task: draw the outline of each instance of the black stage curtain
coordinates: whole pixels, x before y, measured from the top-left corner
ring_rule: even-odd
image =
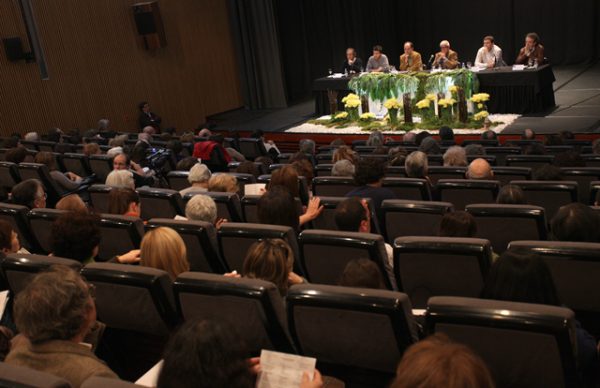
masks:
[[[599,57],[600,51],[600,10],[596,0],[526,0],[492,0],[476,2],[462,0],[443,3],[430,1],[370,0],[274,0],[278,28],[281,60],[283,65],[286,91],[289,103],[310,96],[312,81],[327,74],[329,68],[340,70],[346,47],[355,47],[365,63],[369,56],[373,45],[381,44],[392,65],[398,66],[404,40],[412,40],[425,61],[437,50],[442,39],[448,39],[462,62],[473,61],[485,35],[495,35],[496,43],[503,49],[505,62],[512,63],[523,44],[525,33],[533,31],[538,33],[546,49],[546,55],[553,64],[573,64],[589,62]]]
[[[287,107],[282,67],[279,54],[279,45],[273,0],[229,0],[229,9],[231,14],[233,35],[238,55],[242,94],[247,108],[252,109],[261,109]],[[218,60],[218,53],[214,53],[216,62]]]

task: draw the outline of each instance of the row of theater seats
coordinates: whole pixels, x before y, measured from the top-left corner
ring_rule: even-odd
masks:
[[[481,283],[473,284],[471,277],[482,278],[481,249],[470,258],[449,250],[439,255],[412,255],[413,266],[420,271],[418,288],[440,291],[417,306],[408,293],[313,284],[305,284],[291,287],[283,303],[276,285],[261,280],[229,278],[219,275],[196,272],[183,273],[173,283],[165,272],[150,268],[117,264],[93,263],[82,268],[79,262],[44,256],[9,255],[2,263],[2,271],[11,289],[17,294],[32,275],[55,263],[66,264],[81,272],[88,282],[95,285],[98,318],[110,328],[143,335],[166,338],[182,320],[205,319],[226,322],[242,333],[253,354],[258,354],[262,348],[316,357],[323,373],[333,371],[347,378],[354,373],[364,373],[384,381],[392,376],[403,351],[420,337],[412,307],[428,308],[424,320],[424,334],[443,332],[455,339],[472,347],[487,363],[499,386],[552,386],[563,381],[567,387],[576,380],[573,339],[575,327],[574,312],[567,308],[476,299],[478,292],[464,292],[466,282],[481,289]],[[543,255],[557,277],[566,269],[576,267],[580,259],[584,264],[592,252],[597,252],[598,244],[568,244],[554,247],[556,252]],[[575,309],[572,290],[566,292],[558,277],[557,285],[567,305]],[[577,286],[583,289],[597,274],[588,269]],[[521,249],[541,250],[545,249],[530,242],[514,243]],[[554,255],[562,250],[570,250],[569,259]],[[441,289],[451,280],[455,281],[454,288]],[[409,241],[396,242],[396,249],[400,247]],[[591,301],[591,296],[578,295]],[[400,259],[397,264],[407,266]]]

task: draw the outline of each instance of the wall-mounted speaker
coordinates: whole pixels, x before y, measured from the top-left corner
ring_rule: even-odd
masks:
[[[132,6],[133,10],[134,19],[137,31],[140,36],[140,42],[143,48],[147,50],[153,50],[167,46],[166,37],[157,0],[149,2],[137,3]]]
[[[23,50],[21,38],[17,37],[13,37],[11,38],[6,38],[2,39],[7,59],[12,62],[16,62],[27,58]]]

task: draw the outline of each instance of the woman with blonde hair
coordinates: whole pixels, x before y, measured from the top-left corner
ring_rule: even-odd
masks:
[[[58,201],[55,207],[58,210],[73,211],[84,212],[88,212],[88,209],[84,201],[76,194],[71,194],[64,197]]]
[[[180,235],[173,229],[166,227],[159,227],[145,233],[140,249],[141,265],[162,270],[168,273],[173,281],[179,274],[190,270],[187,258],[187,252],[186,247]]]
[[[340,146],[340,147],[336,149],[333,153],[332,158],[332,163],[334,164],[339,161],[342,160],[347,160],[351,162],[353,164],[355,164],[357,160],[357,156],[356,152],[351,149],[351,147],[345,146]]]
[[[224,192],[237,193],[239,189],[237,183],[237,179],[235,176],[228,174],[225,173],[221,174],[216,174],[212,175],[208,181],[208,192]]]

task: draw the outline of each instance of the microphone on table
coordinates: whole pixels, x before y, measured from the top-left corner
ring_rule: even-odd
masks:
[[[432,54],[429,59],[428,62],[428,66],[431,68],[433,60],[434,60],[435,56],[435,54]]]

